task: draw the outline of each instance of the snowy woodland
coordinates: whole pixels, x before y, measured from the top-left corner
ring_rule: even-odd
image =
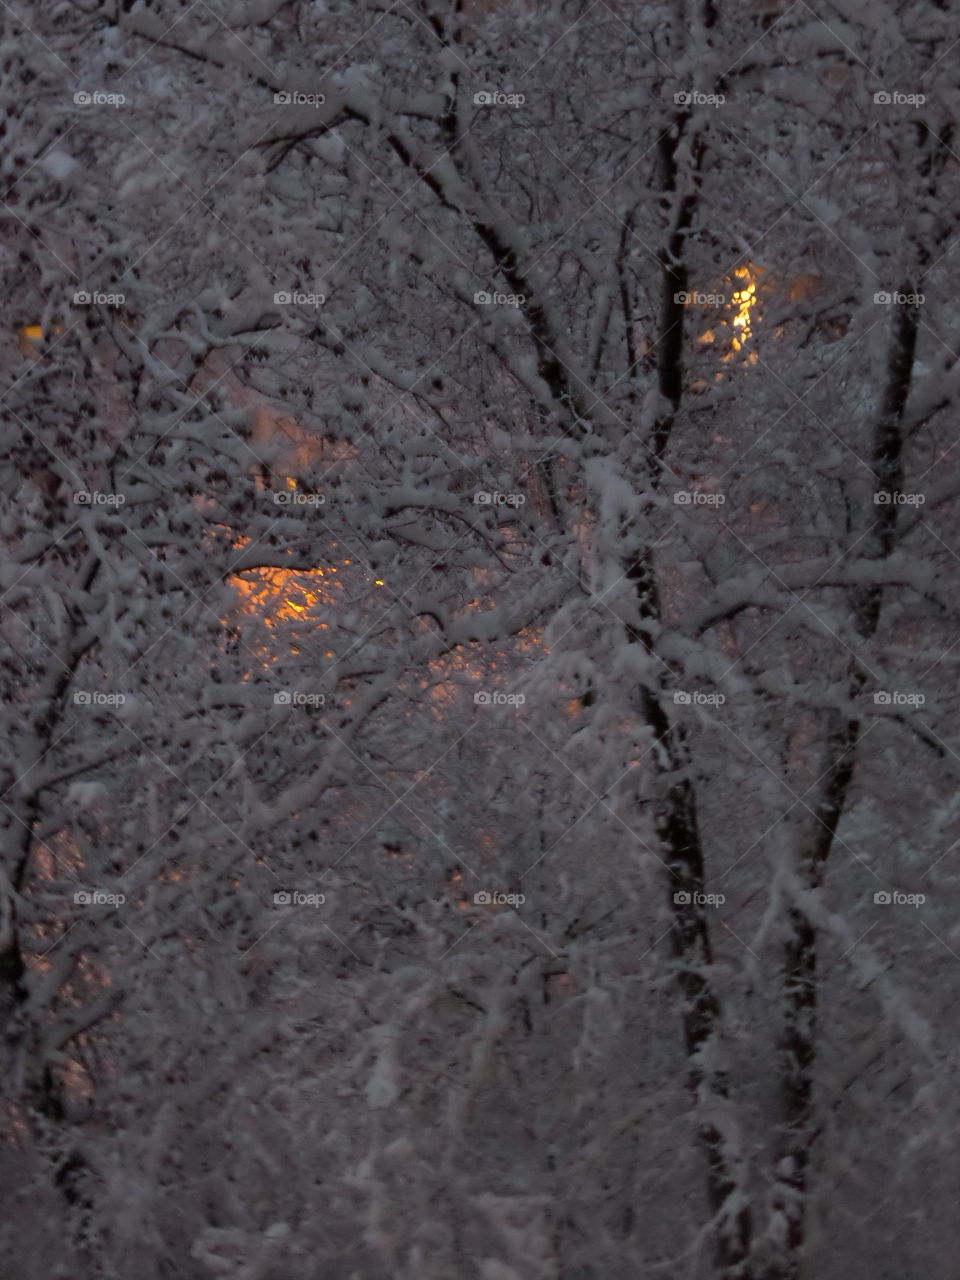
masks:
[[[960,84],[960,18],[941,0],[82,0],[0,5],[3,330],[0,346],[0,1056],[0,1277],[24,1280],[957,1280],[960,985],[960,443]]]

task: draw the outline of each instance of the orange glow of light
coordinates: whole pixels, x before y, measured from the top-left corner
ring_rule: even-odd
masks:
[[[275,628],[278,624],[302,620],[321,605],[329,606],[335,603],[339,585],[336,578],[338,566],[328,565],[312,569],[286,569],[279,567],[264,567],[246,570],[231,576],[229,580],[238,594],[240,612],[250,618],[257,617],[266,627]],[[235,538],[232,545],[239,550],[248,545],[251,539],[241,535]],[[326,629],[329,624],[316,620],[315,625]]]
[[[723,327],[729,326],[729,348],[721,358],[722,362],[727,363],[741,354],[748,364],[758,363],[757,351],[746,349],[748,343],[754,336],[751,314],[758,301],[758,282],[762,269],[752,263],[736,268],[732,274],[735,287],[730,295],[727,310],[729,315]],[[710,327],[696,338],[698,344],[706,346],[718,342],[718,330]],[[694,388],[702,391],[707,384],[702,382]],[[722,380],[725,375],[718,373],[714,375],[715,380]]]
[[[259,616],[268,627],[282,622],[296,621],[320,605],[332,603],[332,598],[324,582],[325,570],[289,570],[278,568],[260,568],[232,577],[231,582],[240,597],[240,610],[245,614]]]
[[[62,335],[63,329],[59,326],[54,326],[47,335],[41,325],[36,324],[21,327],[18,335],[20,352],[24,355],[31,355],[38,345],[46,341],[49,335]]]
[[[735,270],[734,277],[741,282],[741,287],[734,291],[731,300],[736,309],[732,320],[733,334],[731,338],[731,350],[722,358],[726,362],[731,360],[734,355],[742,351],[745,345],[753,335],[751,323],[751,312],[757,301],[757,280],[754,269],[748,266],[741,266]],[[757,363],[758,356],[755,351],[749,351],[746,357],[749,364]]]

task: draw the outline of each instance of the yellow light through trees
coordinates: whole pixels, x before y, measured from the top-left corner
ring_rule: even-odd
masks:
[[[261,569],[234,576],[230,580],[241,596],[241,610],[249,615],[260,617],[269,627],[284,621],[292,621],[323,604],[333,604],[334,598],[324,581],[324,576],[338,572],[334,567],[324,569],[306,570]]]
[[[740,287],[733,294],[731,300],[736,310],[732,320],[733,334],[731,340],[731,350],[723,358],[726,362],[742,350],[746,342],[752,337],[751,312],[757,301],[757,281],[750,266],[741,266],[735,270],[734,277],[741,282]],[[747,353],[747,363],[755,364],[758,358],[756,351],[751,351]]]
[[[753,312],[759,300],[759,285],[764,269],[753,263],[747,263],[734,269],[725,282],[726,286],[720,294],[711,296],[705,301],[720,303],[721,315],[714,311],[714,324],[696,335],[695,342],[702,348],[713,348],[709,356],[725,364],[738,360],[750,365],[756,364],[760,358],[752,342],[756,337]],[[690,387],[695,392],[703,392],[709,384],[706,376],[695,380]],[[714,382],[721,382],[730,376],[729,371],[720,371],[715,368],[712,376]]]

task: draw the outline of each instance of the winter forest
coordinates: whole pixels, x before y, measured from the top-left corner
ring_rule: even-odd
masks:
[[[960,1265],[957,1039],[960,1032],[960,591],[960,81],[960,14],[942,0],[13,0],[0,6],[0,247],[7,321],[0,331],[0,1061],[0,1277],[20,1280],[958,1280]]]

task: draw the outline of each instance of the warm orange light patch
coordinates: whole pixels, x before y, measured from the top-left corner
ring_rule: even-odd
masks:
[[[757,351],[748,349],[747,345],[754,336],[752,321],[752,312],[758,301],[758,284],[762,269],[752,263],[738,267],[733,271],[731,283],[735,286],[724,309],[728,314],[721,326],[709,328],[697,336],[696,342],[704,347],[719,343],[729,347],[721,357],[722,363],[727,363],[739,356],[749,364],[756,364],[759,357]],[[702,379],[693,384],[693,389],[699,391],[704,390],[708,383]],[[722,381],[726,375],[717,371],[714,375],[714,381]]]
[[[34,353],[37,347],[45,341],[50,336],[62,334],[63,330],[60,326],[55,326],[46,334],[41,325],[28,325],[20,328],[18,336],[20,353],[24,355],[30,355]]]
[[[269,627],[281,622],[296,621],[321,604],[332,603],[333,598],[324,580],[329,575],[338,572],[334,567],[325,569],[303,570],[288,570],[277,568],[262,568],[234,576],[231,581],[241,597],[240,609],[247,614],[257,614]]]
[[[734,277],[741,282],[741,287],[734,292],[731,300],[736,310],[732,320],[733,332],[731,343],[732,350],[723,357],[724,361],[729,361],[737,353],[743,350],[744,346],[753,335],[751,324],[751,312],[757,301],[757,281],[754,267],[742,266],[735,270]],[[757,362],[758,356],[754,350],[747,353],[747,362],[752,364]]]

